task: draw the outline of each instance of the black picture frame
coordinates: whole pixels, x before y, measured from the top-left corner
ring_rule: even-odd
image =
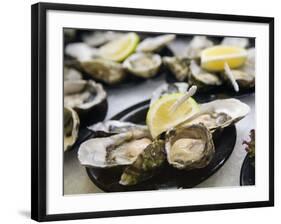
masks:
[[[31,92],[32,98],[31,119],[32,131],[31,176],[31,218],[38,221],[49,221],[106,217],[125,216],[184,212],[214,210],[246,208],[274,206],[274,18],[268,17],[263,17],[202,13],[178,11],[170,11],[130,8],[109,7],[82,5],[67,4],[45,3],[38,3],[31,6],[32,10],[31,22],[32,28],[31,33],[32,37],[31,54],[32,64],[31,68],[32,74]],[[219,204],[155,208],[109,211],[80,213],[58,214],[54,214],[50,215],[46,214],[46,127],[47,129],[46,110],[47,109],[46,100],[46,14],[48,10],[57,10],[93,13],[105,13],[130,15],[153,16],[158,17],[202,19],[222,21],[249,22],[269,24],[269,70],[270,74],[269,81],[269,160],[269,200],[265,201]]]

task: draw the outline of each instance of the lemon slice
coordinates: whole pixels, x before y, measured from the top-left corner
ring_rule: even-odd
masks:
[[[101,57],[111,60],[120,62],[127,58],[128,56],[134,52],[139,42],[139,36],[135,33],[132,32],[122,36],[119,38],[108,43],[104,45],[99,49],[99,53]]]
[[[146,121],[153,139],[163,132],[181,123],[184,119],[190,115],[199,111],[199,107],[195,100],[191,96],[175,110],[171,110],[173,104],[185,95],[184,93],[175,93],[169,94],[163,96],[151,105],[147,114]]]
[[[201,52],[201,67],[209,71],[223,71],[224,69],[224,64],[227,63],[231,69],[237,68],[243,65],[245,62],[247,58],[247,53],[245,49],[237,47],[223,45],[217,46],[211,47],[206,49]]]

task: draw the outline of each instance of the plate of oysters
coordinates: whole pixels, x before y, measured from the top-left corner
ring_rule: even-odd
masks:
[[[94,185],[106,192],[113,192],[191,188],[201,183],[221,168],[233,152],[236,143],[237,131],[234,125],[250,113],[250,106],[240,100],[254,93],[255,85],[255,54],[254,41],[246,38],[193,36],[169,34],[162,35],[130,32],[96,31],[79,31],[72,29],[64,29],[64,55],[64,155],[74,150],[79,166],[83,168]],[[116,108],[116,97],[130,101],[127,107]],[[143,88],[143,95],[138,89]],[[133,98],[134,94],[139,96]]]

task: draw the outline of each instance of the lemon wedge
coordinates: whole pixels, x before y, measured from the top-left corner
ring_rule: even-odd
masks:
[[[174,93],[172,94],[167,94],[163,96],[151,105],[147,114],[146,121],[148,127],[153,138],[155,138],[162,133],[167,130],[181,123],[184,119],[190,115],[199,111],[199,107],[195,100],[191,96],[184,102],[175,110],[171,110],[172,106],[181,98],[186,94],[182,93]]]
[[[99,51],[100,56],[107,59],[115,61],[120,62],[127,58],[128,56],[134,52],[139,42],[139,37],[136,33],[132,32],[118,38],[118,39],[111,41],[100,48]]]
[[[206,70],[215,72],[218,71],[223,71],[226,62],[231,69],[237,68],[243,65],[245,62],[247,58],[247,53],[245,49],[244,48],[229,46],[223,45],[219,45],[221,46],[217,46],[211,47],[206,49],[201,52],[201,66]]]

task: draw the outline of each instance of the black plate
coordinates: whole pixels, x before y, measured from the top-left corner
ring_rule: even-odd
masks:
[[[255,166],[251,163],[253,163],[253,159],[248,156],[250,155],[247,154],[244,160],[241,168],[240,177],[240,185],[242,186],[255,185]]]
[[[171,167],[167,165],[163,166],[162,170],[153,178],[142,183],[132,186],[121,186],[118,182],[122,173],[122,168],[111,168],[107,169],[93,168],[86,168],[88,174],[91,180],[101,189],[107,192],[139,191],[148,190],[179,188],[190,188],[195,186],[205,180],[213,174],[224,164],[231,154],[235,145],[236,139],[236,130],[235,126],[231,126],[226,128],[220,133],[214,136],[214,141],[216,152],[213,159],[207,167],[190,171],[182,171]],[[135,105],[121,112],[112,118],[115,120],[127,121],[140,124],[144,123],[149,105],[149,100]]]

